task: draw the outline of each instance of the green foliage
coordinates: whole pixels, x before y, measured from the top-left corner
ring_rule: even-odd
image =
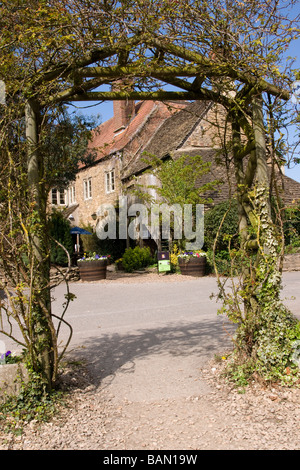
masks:
[[[11,351],[7,351],[7,352],[2,354],[0,357],[0,364],[13,364],[17,363],[21,361],[21,356],[12,355]]]
[[[240,324],[234,337],[236,347],[226,365],[224,375],[238,387],[242,387],[246,386],[254,379],[258,377],[263,381],[267,383],[279,383],[286,386],[292,386],[299,383],[300,334],[300,324],[283,305],[275,302],[264,309],[264,314],[257,319],[252,318],[252,322],[256,322],[255,333],[252,338],[252,354],[245,354],[245,342],[249,340],[249,334],[251,327],[249,321]]]
[[[207,260],[206,266],[206,270],[207,274],[215,273],[215,264],[217,268],[217,269],[219,273],[226,276],[230,275],[231,269],[231,259],[228,250],[223,250],[214,254],[212,250],[208,249],[206,258]]]
[[[238,226],[239,218],[238,220],[237,200],[231,200],[229,201],[225,201],[208,210],[205,214],[204,221],[204,246],[206,250],[212,250],[214,245],[215,239],[218,236],[216,243],[216,253],[228,252],[228,243],[230,239],[232,249],[238,245]],[[224,256],[220,257],[224,259]]]
[[[127,248],[124,253],[122,257],[122,263],[125,271],[129,272],[146,267],[152,264],[153,260],[150,249],[147,247],[142,247],[137,246],[134,248]]]
[[[44,121],[40,138],[40,152],[43,157],[44,165],[44,169],[47,176],[47,186],[49,190],[53,187],[61,188],[65,188],[70,182],[75,180],[78,169],[78,163],[89,164],[94,160],[96,154],[95,149],[88,148],[88,144],[92,137],[92,131],[98,124],[97,118],[85,116],[76,116],[74,113],[70,114],[66,107],[61,105],[43,116]]]
[[[124,252],[126,248],[126,240],[114,239],[107,239],[103,240],[98,240],[99,242],[100,249],[102,254],[110,254],[113,261],[121,257]]]
[[[228,373],[234,381],[248,380],[252,376],[257,376],[267,382],[279,382],[286,385],[292,385],[299,380],[299,363],[294,359],[300,339],[299,333],[300,329],[299,322],[289,310],[283,304],[280,297],[281,287],[281,275],[278,269],[278,257],[282,248],[281,232],[270,219],[270,213],[266,196],[268,192],[264,185],[257,185],[251,194],[253,211],[252,218],[253,229],[257,224],[257,229],[250,232],[251,238],[246,239],[245,246],[230,252],[231,259],[239,268],[241,278],[230,279],[234,287],[228,290],[224,288],[226,280],[219,292],[224,300],[223,306],[219,313],[225,313],[230,320],[237,325],[234,340],[235,347]],[[254,252],[247,246],[248,240],[257,242]],[[252,237],[256,233],[256,240]]]
[[[50,225],[51,247],[51,263],[56,264],[60,266],[66,266],[68,263],[68,258],[67,254],[63,248],[56,243],[56,241],[63,245],[70,255],[71,256],[73,252],[73,243],[72,236],[70,232],[71,227],[69,221],[65,219],[62,213],[58,211],[53,211],[50,217],[49,223]]]
[[[296,248],[300,248],[300,204],[285,209],[284,214],[284,221],[283,228],[284,232],[285,244],[288,248],[289,251]]]
[[[34,420],[38,422],[44,422],[50,420],[52,416],[56,413],[58,404],[62,402],[62,395],[60,392],[52,390],[51,392],[47,391],[47,386],[40,376],[32,371],[31,370],[29,382],[21,384],[20,392],[15,396],[8,397],[7,400],[0,404],[0,424],[6,432],[12,432],[16,434],[22,433],[22,428],[24,424]]]
[[[178,256],[180,253],[180,249],[177,244],[178,243],[173,243],[172,246],[170,253],[170,257],[171,271],[176,273],[176,272],[180,273],[180,270],[178,262]]]
[[[152,155],[144,158],[145,162],[152,168],[147,173],[154,173],[161,184],[147,186],[150,189],[155,189],[157,193],[163,201],[170,205],[175,204],[182,206],[185,204],[198,204],[211,202],[212,200],[202,195],[207,191],[214,190],[219,183],[218,181],[214,181],[200,185],[200,181],[202,176],[210,172],[211,163],[204,161],[201,155],[191,156],[187,155],[183,155],[175,160],[170,159],[164,161]],[[148,194],[144,192],[144,188],[140,188],[139,197],[146,199]]]
[[[297,5],[295,0],[283,7],[279,1],[260,2],[180,1],[172,0],[163,2],[159,0],[128,2],[79,2],[68,0],[47,2],[6,0],[1,3],[0,29],[2,34],[0,62],[1,76],[7,87],[6,117],[0,131],[2,162],[17,167],[30,159],[16,159],[12,147],[18,133],[20,142],[26,143],[21,126],[15,134],[11,124],[24,116],[24,105],[32,100],[40,112],[34,110],[39,124],[38,135],[41,145],[39,159],[42,164],[36,173],[34,193],[42,192],[46,183],[52,184],[54,179],[64,180],[69,169],[60,167],[53,157],[54,166],[43,150],[50,149],[63,156],[74,155],[72,143],[62,141],[62,147],[48,140],[48,134],[43,134],[43,124],[50,129],[44,109],[50,110],[58,101],[72,102],[72,98],[81,98],[85,101],[84,92],[105,84],[111,85],[113,76],[105,73],[87,80],[77,72],[91,71],[93,65],[119,69],[116,76],[125,77],[124,65],[130,65],[129,75],[135,85],[135,100],[137,91],[161,89],[161,80],[187,91],[200,99],[210,99],[225,106],[229,112],[226,121],[233,122],[237,135],[243,133],[248,142],[239,147],[237,136],[227,145],[229,135],[223,134],[220,139],[226,143],[226,156],[233,150],[236,167],[237,185],[248,217],[253,216],[254,222],[252,228],[259,244],[273,250],[271,233],[262,239],[258,232],[265,223],[271,228],[269,221],[257,221],[253,213],[248,189],[254,178],[254,167],[260,177],[263,165],[252,164],[252,169],[243,160],[253,148],[253,128],[255,140],[261,123],[251,122],[256,96],[262,93],[273,95],[276,101],[289,100],[294,74],[284,54],[291,40],[299,35],[297,12],[288,10],[289,6]],[[259,265],[258,281],[245,273],[242,300],[246,303],[264,300],[259,308],[247,306],[246,315],[260,318],[272,297],[276,299],[279,287],[278,275],[272,262]],[[28,231],[24,218],[23,198],[20,198],[14,210],[25,228],[24,237],[28,246],[34,247],[36,239],[42,249],[41,257],[31,262],[34,256],[27,256],[35,278],[27,281],[27,287],[36,282],[35,290],[30,299],[36,301],[36,307],[41,304],[40,291],[46,292],[48,271],[39,275],[40,270],[48,259],[48,253],[43,246],[48,236],[42,216],[37,218]],[[253,326],[244,343],[245,349],[257,330],[253,321]],[[11,270],[11,264],[18,265],[15,259],[6,259],[6,276]],[[176,195],[182,199],[180,179],[176,179]],[[12,222],[11,208],[0,220]],[[184,70],[187,66],[195,71],[189,74],[192,79],[186,80]],[[121,93],[129,100],[132,96],[125,86]],[[159,81],[155,84],[155,73],[159,64]],[[170,71],[171,67],[179,69],[176,78]],[[8,180],[1,180],[1,187],[8,188]],[[27,140],[31,147],[36,154],[35,142]],[[43,168],[48,168],[51,178],[43,173]],[[43,306],[47,309],[48,299],[44,297]],[[205,81],[199,75],[199,71],[204,70]],[[4,200],[11,202],[10,195],[5,194]],[[28,126],[29,132],[34,131],[35,126]],[[170,95],[159,93],[167,100]],[[245,258],[249,257],[249,251],[245,250]],[[278,259],[272,252],[273,261]],[[23,146],[22,155],[27,155]],[[195,203],[194,191],[191,197]],[[185,194],[183,201],[188,202]]]
[[[233,258],[235,265],[234,270],[238,271],[236,251],[239,245],[238,224],[238,219],[237,200],[231,200],[222,202],[205,212],[204,221],[204,248],[207,252],[207,273],[214,273],[216,268],[220,274],[227,276],[231,274]]]
[[[83,252],[87,253],[94,252],[100,252],[99,240],[91,225],[83,225],[81,224],[80,226],[91,233],[91,235],[80,235],[80,238],[82,242]]]
[[[253,379],[253,375],[255,371],[255,364],[253,360],[248,358],[248,359],[240,362],[234,358],[229,358],[228,362],[226,365],[224,373],[223,373],[226,378],[238,388],[243,389],[248,386],[252,379]]]
[[[287,308],[282,304],[271,302],[264,310],[264,314],[260,319],[260,326],[257,332],[255,339],[257,346],[256,352],[257,358],[257,370],[264,376],[266,380],[279,380],[287,384],[293,382],[293,376],[299,379],[299,372],[298,365],[292,359],[295,352],[295,341],[300,340],[299,330],[299,323]]]
[[[249,341],[249,326],[246,322],[240,325],[236,332],[234,339],[236,347],[232,354],[229,355],[228,360],[224,369],[224,376],[237,387],[245,387],[258,378],[266,383],[278,383],[285,386],[292,386],[299,383],[300,347],[300,322],[295,319],[284,305],[275,302],[264,310],[264,315],[261,316],[256,327],[252,347],[252,355],[245,354],[245,341]]]

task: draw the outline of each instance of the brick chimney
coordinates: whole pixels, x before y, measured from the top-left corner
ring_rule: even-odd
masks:
[[[115,123],[115,128],[114,132],[116,133],[121,131],[127,127],[129,123],[133,118],[135,114],[135,101],[127,100],[117,100],[113,102],[113,106]],[[112,86],[112,91],[125,91],[132,88],[132,83],[128,83],[128,79],[127,81],[123,79],[124,80],[117,80]]]
[[[115,127],[114,131],[115,133],[119,132],[127,127],[132,118],[134,117],[135,113],[135,103],[134,101],[124,100],[118,100],[113,102],[114,117],[115,123]]]

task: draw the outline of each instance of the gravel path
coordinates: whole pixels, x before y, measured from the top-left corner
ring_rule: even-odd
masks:
[[[149,353],[123,363],[111,373],[106,368],[105,373],[88,361],[86,365],[67,369],[64,375],[64,385],[70,388],[67,407],[63,407],[51,422],[41,424],[33,422],[26,425],[22,436],[16,436],[0,433],[0,450],[173,450],[300,450],[300,389],[265,388],[258,384],[251,386],[244,394],[232,388],[219,377],[223,362],[213,362],[201,363],[196,353],[185,354],[167,347],[162,351],[148,349]],[[82,361],[87,359],[86,352],[82,350]],[[76,360],[81,358],[76,350]]]
[[[26,426],[24,433],[20,436],[1,434],[0,450],[150,450],[299,450],[300,397],[299,390],[267,389],[255,386],[242,395],[217,380],[218,373],[209,368],[205,370],[197,370],[198,380],[202,382],[197,395],[176,396],[176,389],[172,395],[151,400],[129,400],[122,393],[117,396],[112,393],[114,387],[97,387],[89,374],[81,371],[79,377],[73,372],[69,378],[69,385],[72,389],[69,398],[69,406],[62,409],[51,422],[43,424],[31,423]]]

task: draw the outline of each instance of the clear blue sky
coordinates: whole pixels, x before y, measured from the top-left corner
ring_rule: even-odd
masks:
[[[299,69],[300,71],[300,38],[299,38],[295,41],[294,41],[288,51],[290,55],[290,56],[295,57],[295,63],[294,67]],[[298,165],[293,165],[289,170],[286,166],[285,173],[286,175],[294,179],[299,182],[300,182],[300,164],[296,164]],[[300,134],[299,136],[300,128],[297,133],[298,134],[294,134],[292,138],[299,141],[300,139]],[[298,105],[297,104],[297,109],[300,114],[300,101]],[[297,156],[300,157],[300,150],[298,147],[297,152]],[[297,10],[300,11],[300,3],[297,7]]]

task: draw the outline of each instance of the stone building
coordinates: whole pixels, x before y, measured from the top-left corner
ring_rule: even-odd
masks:
[[[226,126],[225,113],[221,107],[210,102],[196,101],[169,118],[162,124],[145,147],[144,152],[155,155],[161,159],[171,158],[175,160],[183,154],[192,156],[201,155],[203,161],[211,164],[210,171],[198,182],[199,186],[212,181],[219,181],[220,183],[215,190],[204,193],[206,197],[213,200],[212,205],[217,204],[234,196],[236,191],[234,172],[229,159],[225,159],[223,148],[224,131]],[[276,179],[284,205],[290,205],[296,201],[300,201],[300,183],[284,175],[284,166],[280,171],[276,170]],[[122,174],[123,187],[135,176],[137,181],[146,183],[144,173],[148,168],[142,159],[138,156]],[[227,129],[227,135],[230,135],[230,129]]]
[[[71,220],[73,225],[95,225],[95,220],[98,209],[103,204],[117,204],[119,195],[123,193],[122,175],[131,164],[133,160],[138,159],[151,138],[166,119],[186,105],[182,103],[167,103],[148,101],[136,103],[132,101],[114,101],[114,116],[99,126],[94,133],[94,137],[90,145],[96,150],[97,156],[91,165],[79,167],[76,179],[66,190],[60,191],[54,188],[50,195],[50,204],[64,208],[66,216]]]
[[[102,221],[98,215],[99,207],[104,204],[117,205],[119,196],[127,193],[128,189],[137,183],[144,186],[154,182],[150,175],[144,172],[148,169],[143,159],[145,153],[164,159],[170,158],[175,159],[183,155],[201,155],[204,161],[211,163],[211,171],[199,181],[199,185],[216,180],[220,183],[214,190],[210,190],[205,196],[212,199],[214,205],[235,195],[235,185],[233,168],[228,172],[222,152],[224,131],[226,121],[224,112],[221,106],[206,101],[196,101],[192,103],[168,103],[149,101],[135,103],[131,101],[115,101],[114,106],[114,116],[95,130],[94,138],[90,145],[97,149],[97,156],[92,165],[79,167],[76,180],[67,190],[61,193],[54,189],[51,195],[53,204],[62,205],[68,218],[77,226],[92,226],[95,230],[97,225]],[[290,178],[278,174],[284,202],[289,205],[295,200],[300,200],[300,184]]]

